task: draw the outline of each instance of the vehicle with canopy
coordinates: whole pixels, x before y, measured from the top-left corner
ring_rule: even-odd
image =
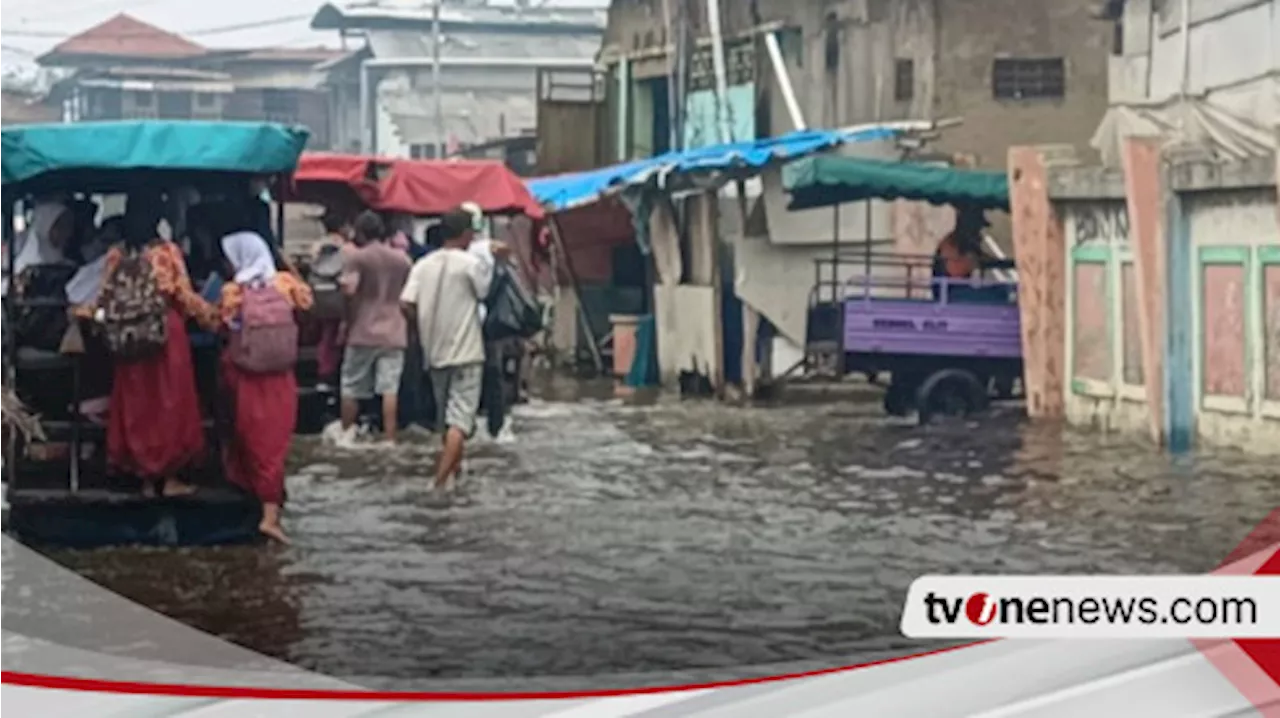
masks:
[[[420,235],[425,225],[468,202],[480,208],[494,233],[496,221],[512,222],[517,216],[528,219],[528,227],[517,243],[524,251],[518,252],[526,279],[535,275],[531,260],[544,210],[528,191],[524,182],[499,160],[423,160],[377,157],[350,154],[309,152],[303,154],[288,189],[287,200],[318,205],[352,216],[364,209],[413,218],[415,227],[410,234]],[[506,344],[501,357],[495,357],[495,365],[501,368],[502,388],[501,396],[504,407],[518,398],[523,350]],[[402,421],[407,421],[408,407],[415,402],[409,397],[416,393],[428,405],[431,401],[430,391],[413,391],[405,384],[418,378],[423,372],[406,371],[402,383]],[[304,274],[308,271],[307,257],[298,257],[297,265]],[[328,396],[324,401],[330,408],[322,414],[330,414],[336,397]],[[303,357],[314,357],[314,351],[303,351]],[[314,332],[303,332],[314,343]],[[421,412],[433,418],[434,412],[425,409]],[[412,242],[422,244],[421,238],[410,237]],[[375,424],[380,413],[371,411]],[[486,391],[486,400],[496,394]],[[314,363],[304,362],[304,366],[314,367]]]
[[[192,332],[192,349],[210,449],[206,463],[187,478],[202,489],[185,498],[143,498],[129,477],[108,477],[105,459],[105,427],[91,419],[83,407],[82,376],[111,360],[105,355],[80,353],[64,345],[34,346],[22,334],[5,331],[5,382],[40,420],[46,442],[9,436],[4,459],[11,527],[22,537],[43,542],[85,545],[125,543],[202,544],[248,540],[258,535],[259,504],[223,480],[213,408],[216,389],[217,342],[212,336]],[[295,166],[309,135],[305,128],[259,123],[148,120],[27,126],[3,129],[1,159],[7,287],[14,287],[16,256],[15,220],[42,199],[91,200],[105,207],[134,192],[159,193],[166,199],[167,238],[183,246],[190,271],[198,251],[211,263],[219,256],[217,247],[195,247],[186,226],[186,211],[196,204],[230,199],[261,203],[264,236],[283,235],[282,217],[272,232],[269,207],[260,194],[271,182],[280,187]],[[12,292],[5,297],[5,328],[38,310],[55,319],[66,317],[70,302],[61,283],[52,296],[32,298]]]
[[[791,197],[789,210],[833,207],[834,231],[830,257],[815,260],[815,282],[811,293],[806,342],[808,356],[829,356],[837,373],[891,374],[891,381],[885,396],[885,411],[898,416],[917,411],[922,423],[939,414],[969,414],[986,408],[992,395],[1010,396],[1023,368],[1016,278],[1007,274],[1010,261],[989,256],[974,277],[950,279],[937,270],[938,256],[873,252],[870,231],[859,253],[841,247],[839,235],[839,207],[846,202],[901,199],[951,205],[964,212],[1008,211],[1008,182],[1004,173],[962,169],[928,164],[821,155],[787,166],[783,182]]]

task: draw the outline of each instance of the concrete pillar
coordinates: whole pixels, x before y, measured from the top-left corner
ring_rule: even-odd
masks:
[[[1047,169],[1057,150],[1041,147],[1011,147],[1008,156],[1011,219],[1019,283],[1019,299],[1024,367],[1024,381],[1028,415],[1033,418],[1061,418],[1064,413],[1066,318],[1065,295],[1066,249],[1062,221],[1057,215],[1048,193]]]
[[[1130,241],[1134,251],[1137,293],[1139,298],[1138,314],[1144,379],[1149,416],[1148,426],[1150,437],[1160,445],[1165,442],[1164,419],[1164,367],[1167,258],[1163,224],[1164,214],[1161,163],[1161,141],[1157,138],[1130,137],[1123,142],[1122,153],[1127,208],[1130,224]]]
[[[718,201],[717,193],[705,192],[694,196],[689,200],[691,216],[689,237],[690,257],[690,283],[702,286],[710,286],[718,284],[718,277],[716,257],[717,253],[717,239],[716,212]]]

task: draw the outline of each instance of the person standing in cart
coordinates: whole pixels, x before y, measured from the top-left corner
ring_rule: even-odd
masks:
[[[101,290],[93,306],[115,362],[107,432],[108,470],[140,478],[143,496],[192,494],[194,487],[178,479],[178,474],[202,460],[206,447],[186,320],[191,318],[206,330],[215,331],[220,321],[217,309],[194,292],[178,245],[159,237],[157,228],[162,215],[161,198],[155,193],[140,192],[129,195],[124,221],[124,242],[110,249],[106,257]]]

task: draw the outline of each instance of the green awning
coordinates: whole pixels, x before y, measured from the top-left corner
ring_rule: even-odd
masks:
[[[935,204],[966,205],[981,209],[998,209],[1008,211],[1008,178],[1004,172],[972,170],[914,163],[824,155],[805,159],[784,167],[784,186],[792,196],[789,209],[809,209],[868,199],[894,200],[899,199],[925,201]]]
[[[24,183],[47,174],[73,172],[88,175],[156,170],[174,170],[188,172],[228,172],[254,174],[269,174],[292,171],[308,139],[307,129],[267,123],[143,120],[133,121],[29,125],[3,129],[1,161],[4,186]]]

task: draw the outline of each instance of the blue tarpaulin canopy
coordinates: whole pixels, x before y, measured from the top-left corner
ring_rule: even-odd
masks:
[[[527,182],[529,189],[536,199],[550,211],[559,211],[591,203],[610,192],[651,183],[669,189],[679,189],[695,185],[698,177],[717,174],[735,179],[755,176],[770,164],[797,159],[846,143],[867,142],[894,138],[899,131],[886,126],[842,131],[799,131],[773,138],[716,145],[697,149],[671,152],[651,158],[588,171],[533,179]]]
[[[188,172],[233,172],[253,174],[270,174],[290,171],[295,167],[310,133],[304,128],[265,123],[143,120],[133,121],[32,125],[3,129],[0,157],[3,185],[19,184],[55,172],[80,172],[97,175],[107,172],[124,172],[144,170],[174,170]]]

